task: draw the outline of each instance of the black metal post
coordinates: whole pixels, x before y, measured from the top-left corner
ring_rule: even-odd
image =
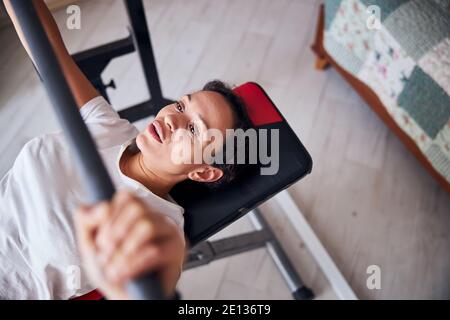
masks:
[[[125,4],[134,35],[136,50],[138,51],[144,72],[145,78],[149,89],[153,107],[158,110],[152,110],[155,114],[162,108],[167,100],[163,98],[163,97],[156,65],[146,18],[142,0],[125,0]]]

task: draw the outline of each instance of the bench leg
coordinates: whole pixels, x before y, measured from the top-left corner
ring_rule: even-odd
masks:
[[[266,243],[266,247],[269,253],[272,258],[290,290],[292,295],[295,300],[305,300],[314,299],[314,292],[304,284],[299,275],[293,266],[267,222],[258,210],[259,209],[255,209],[249,213],[249,217],[252,223],[257,230],[263,230],[271,234],[271,239]]]
[[[315,68],[318,70],[324,70],[329,67],[330,63],[326,58],[317,57],[316,60],[315,64]]]

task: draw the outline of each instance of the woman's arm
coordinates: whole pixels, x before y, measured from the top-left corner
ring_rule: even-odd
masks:
[[[34,6],[37,12],[41,22],[63,71],[64,75],[73,94],[78,107],[80,108],[90,100],[99,95],[99,94],[94,87],[81,71],[67,50],[55,21],[49,10],[43,0],[32,0]],[[32,55],[27,42],[24,36],[11,5],[10,0],[3,0],[8,13],[11,19],[22,44],[30,57],[34,63],[34,59]]]
[[[125,191],[119,191],[110,202],[104,202],[91,207],[80,208],[75,215],[75,223],[79,248],[89,280],[109,299],[131,299],[126,290],[126,283],[137,277],[153,272],[158,276],[162,287],[167,297],[173,297],[177,282],[180,277],[186,255],[186,245],[183,232],[169,218],[153,212],[137,197]]]

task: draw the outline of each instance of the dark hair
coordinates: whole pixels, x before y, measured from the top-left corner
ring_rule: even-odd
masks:
[[[246,105],[242,98],[236,94],[230,86],[219,80],[212,80],[205,84],[202,91],[210,91],[218,93],[224,97],[234,114],[234,120],[233,129],[239,129],[246,130],[252,127],[252,123],[248,115]],[[224,175],[218,180],[214,182],[206,183],[207,187],[216,188],[227,184],[233,180],[244,170],[245,164],[237,164],[237,144],[235,140],[233,153],[234,157],[234,164],[227,163],[226,158],[226,143],[224,143],[221,152],[223,160],[222,163],[213,163],[212,166],[221,169]],[[248,149],[247,144],[245,148],[247,154]]]

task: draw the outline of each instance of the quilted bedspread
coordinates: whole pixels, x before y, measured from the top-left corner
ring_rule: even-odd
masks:
[[[325,23],[324,46],[327,51],[340,66],[371,88],[378,96],[393,119],[415,142],[432,166],[450,183],[450,26],[450,0],[326,0],[325,5]]]

